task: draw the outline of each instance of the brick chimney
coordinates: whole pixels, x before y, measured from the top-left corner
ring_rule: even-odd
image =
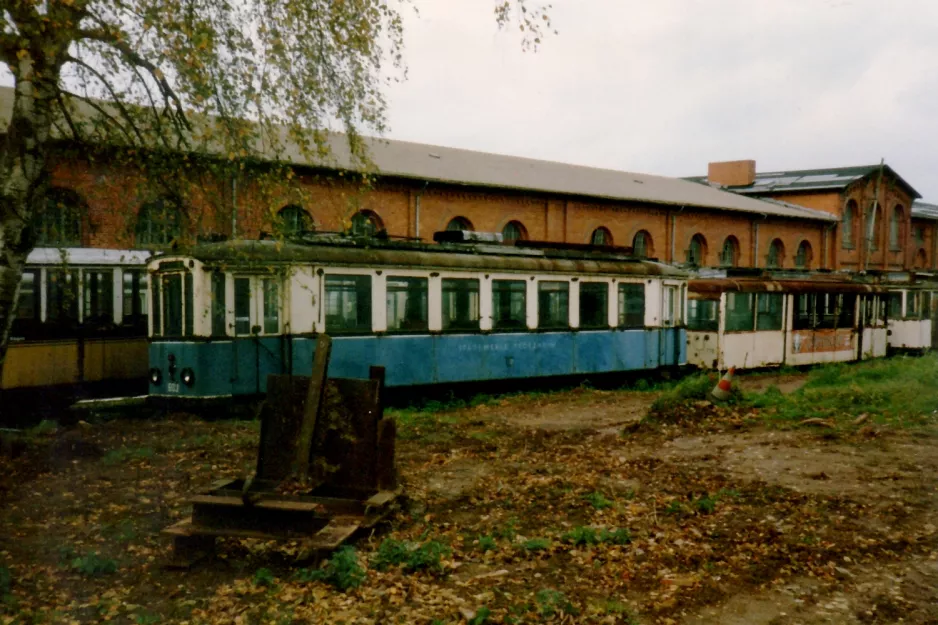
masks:
[[[754,160],[739,160],[736,161],[712,162],[708,164],[708,182],[711,184],[718,184],[724,186],[747,186],[752,184],[755,180],[756,168],[756,164]]]

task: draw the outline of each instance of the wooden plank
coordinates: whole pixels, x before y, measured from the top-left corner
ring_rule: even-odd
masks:
[[[309,474],[310,454],[318,416],[320,411],[324,393],[332,340],[327,334],[320,334],[317,340],[310,381],[302,421],[299,432],[294,463],[294,474],[300,479],[305,479]]]
[[[375,459],[375,487],[382,490],[395,490],[398,485],[398,478],[395,460],[396,450],[396,421],[390,417],[384,417],[377,424],[377,437]]]
[[[256,474],[258,482],[267,481],[276,483],[288,478],[293,470],[302,419],[304,402],[308,391],[309,379],[305,377],[273,374],[267,378],[267,397],[261,408],[262,425]]]
[[[394,501],[399,496],[399,491],[393,490],[388,490],[384,491],[381,491],[377,493],[364,502],[366,507],[382,507]]]
[[[307,550],[332,550],[339,546],[354,534],[361,526],[362,521],[361,517],[334,517],[331,521],[310,539],[304,542],[303,548]]]

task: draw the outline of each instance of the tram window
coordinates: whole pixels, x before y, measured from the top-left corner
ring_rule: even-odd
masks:
[[[211,332],[213,336],[223,336],[227,334],[226,327],[226,275],[222,272],[213,272],[211,280],[212,301],[211,308]]]
[[[538,326],[542,329],[556,329],[569,327],[569,283],[558,281],[538,282]]]
[[[725,330],[728,332],[752,332],[754,329],[755,307],[755,295],[742,293],[728,292],[726,302],[726,317]]]
[[[280,332],[279,311],[280,306],[279,289],[279,283],[277,279],[271,278],[263,278],[263,330],[265,334],[276,334]]]
[[[163,279],[163,302],[164,334],[168,336],[182,336],[183,310],[182,292],[183,286],[182,274],[168,274]]]
[[[428,327],[428,282],[427,278],[397,277],[389,276],[387,280],[387,331],[426,331]]]
[[[234,282],[235,330],[235,335],[249,335],[251,332],[251,317],[250,313],[251,305],[251,280],[247,277],[235,277]]]
[[[24,320],[38,320],[40,316],[40,294],[38,286],[39,282],[39,270],[27,270],[23,272],[20,288],[19,299],[17,305],[17,319]]]
[[[719,321],[718,316],[719,306],[719,302],[714,300],[704,300],[688,299],[688,330],[714,332],[718,330]]]
[[[855,323],[856,294],[844,294],[839,296],[840,302],[840,315],[837,323],[837,327],[842,328],[852,328]]]
[[[793,329],[813,329],[814,309],[816,297],[815,294],[802,293],[795,296],[795,315],[792,324]]]
[[[479,281],[474,279],[442,279],[442,330],[478,330],[480,317],[479,292]]]
[[[48,270],[46,284],[47,304],[47,321],[67,325],[71,323],[77,324],[78,318],[78,304],[77,275],[76,271],[56,270]]]
[[[917,319],[921,317],[921,293],[909,291],[907,294],[906,303],[906,312],[905,317],[911,319]]]
[[[84,270],[83,275],[83,319],[85,324],[99,325],[112,323],[113,317],[113,270]]]
[[[608,328],[608,284],[603,282],[585,282],[580,284],[579,316],[580,315],[580,328]]]
[[[325,315],[327,331],[334,333],[351,332],[367,332],[371,330],[372,318],[372,294],[371,277],[366,275],[326,275],[325,280]]]
[[[152,281],[153,299],[152,313],[153,315],[153,336],[161,336],[163,333],[161,319],[161,299],[160,278],[156,275]]]
[[[492,285],[493,307],[493,327],[497,330],[518,330],[526,328],[526,283],[521,280],[493,280]]]
[[[145,319],[147,308],[147,285],[148,277],[144,270],[133,270],[125,269],[122,276],[123,302],[123,313],[124,323],[138,323]]]
[[[678,288],[673,286],[665,286],[663,289],[662,312],[662,326],[669,327],[679,325],[681,320],[680,307],[680,301],[678,297]]]
[[[645,321],[645,292],[643,284],[620,283],[618,289],[618,319],[619,327],[628,328],[639,328],[644,327]]]
[[[762,293],[757,295],[757,305],[756,330],[761,331],[780,331],[783,326],[783,310],[784,296],[779,293]]]
[[[888,296],[888,316],[892,319],[897,319],[902,317],[902,293],[890,293]]]
[[[193,278],[191,273],[186,273],[184,277],[185,291],[184,290],[185,301],[184,305],[185,321],[185,336],[192,336],[194,333],[194,291]]]

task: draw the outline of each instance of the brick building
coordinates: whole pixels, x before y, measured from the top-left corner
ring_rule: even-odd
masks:
[[[916,201],[922,196],[887,165],[881,165],[771,172],[757,172],[754,160],[709,163],[708,176],[689,179],[751,197],[772,198],[823,211],[838,217],[828,236],[830,256],[828,266],[850,271],[932,269],[938,268],[938,207]]]
[[[50,203],[36,214],[37,246],[159,249],[175,242],[188,243],[202,236],[258,238],[263,232],[309,230],[371,233],[383,230],[393,237],[431,240],[434,232],[449,228],[501,232],[504,238],[630,246],[638,255],[706,267],[766,267],[845,270],[937,268],[938,208],[915,201],[920,195],[888,166],[757,173],[753,160],[711,164],[707,177],[682,180],[398,141],[370,140],[369,149],[378,174],[363,180],[351,167],[348,148],[341,136],[332,136],[332,164],[312,166],[296,152],[286,153],[296,172],[290,183],[268,189],[248,169],[209,178],[188,168],[167,175],[182,180],[183,193],[167,194],[159,181],[106,156],[62,155],[52,166]],[[13,91],[0,88],[0,109],[9,108]]]

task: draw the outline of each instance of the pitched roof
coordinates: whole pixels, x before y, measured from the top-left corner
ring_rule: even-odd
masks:
[[[732,192],[749,195],[756,195],[765,193],[794,192],[814,190],[841,190],[856,181],[879,172],[880,165],[872,165],[819,169],[796,170],[769,172],[757,172],[752,185],[719,187]],[[888,165],[883,165],[883,171],[897,180],[913,198],[922,197],[910,184],[903,179]],[[686,177],[691,181],[708,184],[707,176]]]
[[[772,216],[829,221],[837,219],[828,213],[781,202],[772,202],[743,196],[676,178],[606,169],[393,140],[369,139],[368,144],[371,157],[382,175],[471,186],[532,191],[607,199],[744,212]],[[332,142],[333,153],[340,165],[350,162],[347,146],[341,136],[335,136]]]
[[[921,201],[920,199],[913,202],[911,210],[911,216],[915,218],[934,220],[938,220],[938,204],[933,204]]]
[[[379,175],[467,186],[542,192],[563,195],[741,212],[766,216],[834,222],[837,218],[825,212],[785,203],[765,201],[678,178],[628,172],[394,140],[364,137],[372,162],[377,166]],[[357,170],[344,134],[328,133],[327,138],[331,151],[329,159],[311,163],[304,153],[290,137],[290,128],[280,128],[280,136],[269,141],[259,137],[255,146],[258,153],[280,158],[294,165],[339,170]],[[0,125],[11,117],[13,89],[0,86]],[[203,150],[209,153],[219,152],[221,146],[209,144]],[[94,115],[86,105],[83,109],[90,115]],[[280,145],[282,149],[275,150],[271,145]]]

